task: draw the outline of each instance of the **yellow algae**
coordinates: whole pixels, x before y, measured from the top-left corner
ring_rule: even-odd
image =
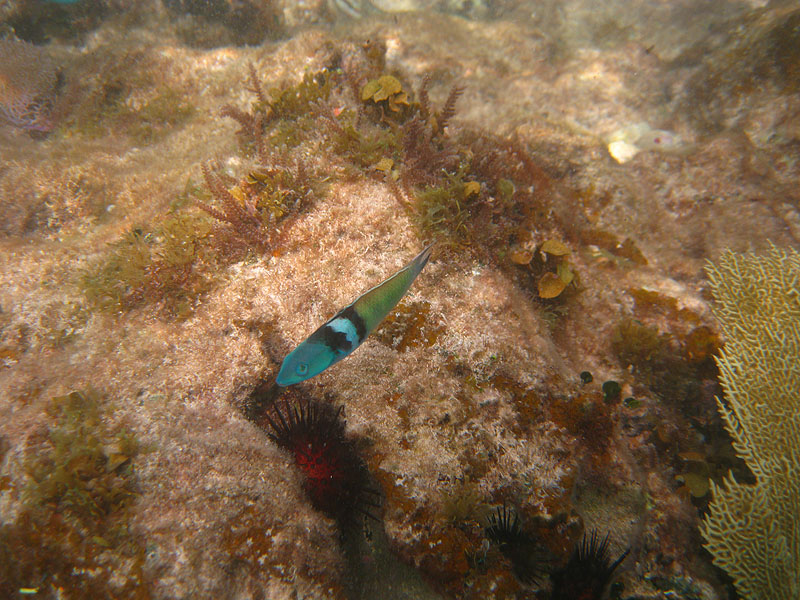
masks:
[[[569,248],[561,242],[556,240],[551,239],[544,242],[541,247],[541,251],[544,253],[559,257],[569,255],[571,252]]]
[[[371,99],[375,102],[381,102],[402,91],[402,85],[398,79],[392,76],[386,75],[369,82],[362,88],[362,100],[366,101]]]
[[[464,184],[464,196],[467,197],[472,195],[479,194],[481,187],[479,182],[475,181],[469,181]]]
[[[538,292],[540,297],[544,299],[551,299],[560,295],[567,286],[567,283],[559,276],[553,273],[546,273],[539,279],[538,286]]]
[[[528,265],[532,261],[534,254],[533,252],[527,249],[523,248],[512,249],[509,253],[510,260],[516,264],[521,265]]]

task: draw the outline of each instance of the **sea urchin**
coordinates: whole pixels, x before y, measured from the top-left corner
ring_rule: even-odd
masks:
[[[494,513],[489,516],[485,534],[493,542],[497,544],[502,555],[511,562],[513,573],[520,582],[529,585],[538,581],[544,576],[547,561],[545,553],[534,537],[523,531],[516,513],[504,505],[496,509]]]
[[[612,563],[609,555],[608,534],[599,542],[597,532],[593,531],[589,537],[585,535],[564,567],[552,573],[551,577],[553,586],[551,600],[600,600],[614,572],[628,554],[628,549]]]
[[[352,520],[357,512],[374,518],[370,510],[378,507],[378,492],[370,487],[366,466],[357,452],[353,441],[345,436],[345,422],[342,416],[343,408],[334,409],[332,405],[314,400],[301,398],[292,406],[287,400],[282,409],[276,404],[264,417],[269,427],[268,434],[275,443],[292,453],[296,464],[305,476],[305,489],[312,504],[315,508],[343,525]]]

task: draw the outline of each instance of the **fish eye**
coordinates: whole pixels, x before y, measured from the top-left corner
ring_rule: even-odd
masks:
[[[305,363],[299,363],[296,368],[296,372],[300,375],[305,375],[308,371],[308,365]]]

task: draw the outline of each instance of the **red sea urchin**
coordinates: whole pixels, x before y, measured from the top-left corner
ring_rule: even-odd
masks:
[[[582,541],[574,551],[567,563],[564,567],[552,573],[552,593],[551,600],[600,600],[614,572],[628,554],[628,549],[612,563],[609,555],[608,534],[602,541],[598,540],[597,532],[593,531],[588,539],[584,534]]]
[[[343,407],[335,409],[329,404],[310,399],[300,399],[293,405],[286,401],[282,410],[277,404],[264,416],[271,430],[267,433],[275,443],[292,453],[296,464],[305,475],[305,489],[313,506],[342,525],[351,520],[357,512],[374,518],[370,510],[378,507],[378,492],[370,487],[366,466],[356,451],[353,441],[345,436],[345,421],[342,417]]]

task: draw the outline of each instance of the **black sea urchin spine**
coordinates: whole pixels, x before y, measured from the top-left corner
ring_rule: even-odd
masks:
[[[268,434],[275,443],[292,453],[295,463],[305,476],[305,489],[313,506],[328,516],[335,519],[343,526],[352,522],[356,514],[360,513],[375,518],[371,511],[379,507],[379,493],[370,486],[368,472],[352,441],[345,434],[345,422],[342,417],[343,407],[335,409],[329,404],[309,399],[302,399],[293,405],[287,401],[282,408],[276,404],[264,417],[269,429]]]
[[[551,600],[600,600],[615,571],[629,553],[629,549],[612,562],[609,555],[608,534],[600,542],[596,530],[588,537],[584,535],[581,542],[574,551],[566,565],[552,574],[551,578],[553,583]]]
[[[489,517],[485,533],[489,540],[497,544],[500,551],[511,563],[513,572],[519,581],[527,585],[538,582],[546,574],[547,556],[535,538],[522,530],[519,519],[516,513],[504,505],[496,509],[494,513]]]
[[[520,542],[523,536],[519,523],[519,519],[515,511],[508,509],[505,505],[496,509],[494,513],[489,516],[487,525],[485,532],[489,539],[499,545],[502,552],[504,546],[514,545]]]

